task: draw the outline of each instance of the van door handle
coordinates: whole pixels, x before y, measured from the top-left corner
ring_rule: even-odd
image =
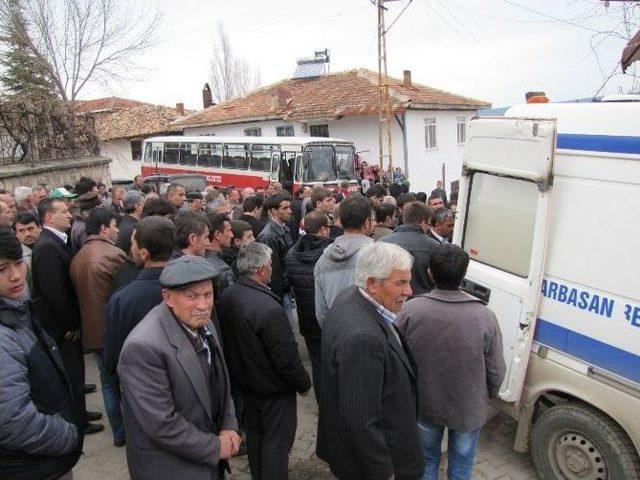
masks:
[[[488,304],[491,294],[491,289],[475,282],[467,279],[463,279],[461,289],[467,293],[483,301],[484,304]]]

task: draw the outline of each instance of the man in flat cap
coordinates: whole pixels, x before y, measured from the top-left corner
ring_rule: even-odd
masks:
[[[217,273],[204,258],[186,255],[169,262],[160,276],[163,302],[148,313],[127,338],[124,344],[117,369],[121,383],[128,466],[132,480],[156,480],[181,478],[181,480],[216,480],[222,478],[228,466],[227,460],[238,451],[240,444],[226,366],[211,318],[214,303],[212,279]]]

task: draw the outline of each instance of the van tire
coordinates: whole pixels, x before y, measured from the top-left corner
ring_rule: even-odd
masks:
[[[545,480],[571,480],[579,478],[610,480],[640,479],[640,461],[636,449],[624,430],[616,423],[604,414],[581,404],[570,403],[555,406],[545,411],[533,426],[531,437],[531,452],[534,464],[541,478]],[[578,477],[580,471],[588,476]]]

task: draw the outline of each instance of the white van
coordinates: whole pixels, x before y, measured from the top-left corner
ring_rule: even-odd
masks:
[[[502,329],[507,372],[497,407],[519,420],[514,448],[519,451],[530,450],[542,479],[640,479],[640,103],[580,103],[576,104],[533,104],[513,107],[500,118],[482,117],[471,122],[460,187],[454,240],[472,257],[463,289],[485,300],[497,315]]]

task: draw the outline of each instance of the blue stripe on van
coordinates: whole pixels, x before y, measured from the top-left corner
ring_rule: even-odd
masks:
[[[564,149],[615,153],[634,154],[640,154],[640,137],[628,136],[592,135],[576,134],[564,134],[560,133],[557,138],[557,149]]]
[[[534,337],[535,341],[583,360],[590,364],[636,382],[640,383],[640,356],[634,354],[562,327],[545,320],[538,318]]]

